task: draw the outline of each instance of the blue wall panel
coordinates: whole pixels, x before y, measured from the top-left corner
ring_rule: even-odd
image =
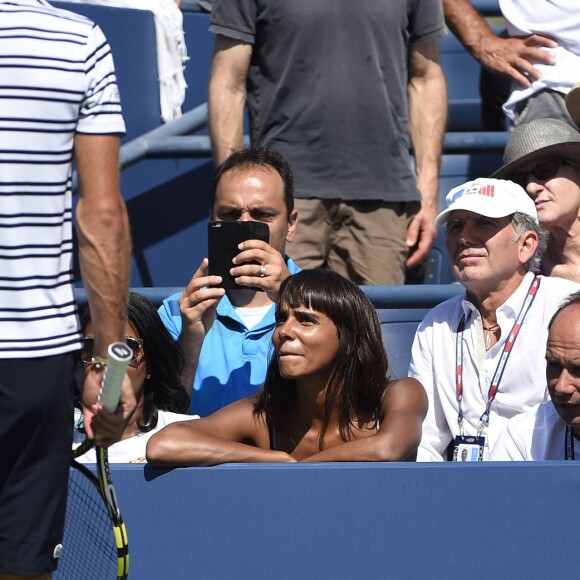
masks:
[[[160,471],[138,466],[114,466],[113,475],[129,534],[132,578],[142,580],[166,578],[241,579],[364,579],[376,577],[403,579],[524,579],[567,578],[576,576],[578,563],[574,531],[580,518],[580,465],[555,462],[527,464],[385,464],[239,465]]]

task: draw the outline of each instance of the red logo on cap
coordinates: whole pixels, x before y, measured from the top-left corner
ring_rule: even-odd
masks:
[[[476,193],[490,197],[494,197],[494,195],[495,185],[491,184],[489,185],[485,185],[479,188],[478,192]]]

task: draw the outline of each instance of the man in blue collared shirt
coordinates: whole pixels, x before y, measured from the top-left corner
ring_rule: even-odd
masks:
[[[219,276],[207,275],[208,260],[204,259],[185,290],[166,298],[158,311],[165,325],[182,346],[186,361],[181,383],[192,393],[191,413],[206,416],[227,404],[253,394],[263,382],[270,353],[271,338],[275,324],[273,300],[282,281],[300,269],[284,253],[286,243],[293,239],[297,221],[293,198],[293,177],[287,162],[276,152],[263,148],[251,148],[235,152],[215,171],[211,217],[214,221],[260,221],[269,225],[270,241],[250,240],[240,244],[240,253],[235,257],[231,273],[241,288],[229,291],[218,286],[222,280]]]

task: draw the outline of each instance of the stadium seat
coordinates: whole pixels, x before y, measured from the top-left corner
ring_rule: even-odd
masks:
[[[127,142],[161,124],[156,43],[153,14],[149,11],[89,4],[62,2],[50,2],[55,6],[86,16],[99,25],[108,39],[114,58],[127,132],[122,142]]]

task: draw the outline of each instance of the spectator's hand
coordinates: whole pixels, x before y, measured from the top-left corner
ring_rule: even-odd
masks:
[[[182,322],[182,332],[179,340],[186,349],[189,344],[196,344],[200,345],[213,324],[215,319],[217,306],[225,293],[225,289],[216,287],[222,282],[221,276],[205,276],[208,266],[208,259],[204,258],[202,262],[179,299],[179,305]]]
[[[406,243],[411,252],[405,263],[405,267],[409,269],[419,265],[426,257],[437,235],[437,231],[434,225],[434,221],[437,214],[437,210],[422,206],[420,210],[413,218],[407,230],[407,236]]]
[[[533,81],[541,78],[541,73],[533,64],[534,62],[552,65],[555,61],[552,55],[540,47],[554,48],[559,45],[553,40],[544,36],[535,34],[522,38],[502,38],[494,35],[482,40],[481,47],[474,55],[482,65],[489,69],[508,75],[524,87],[529,87]]]
[[[282,254],[267,243],[260,240],[248,240],[238,245],[241,251],[234,259],[234,266],[231,271],[237,284],[244,286],[258,287],[266,292],[271,301],[275,301],[280,285],[290,274]],[[257,262],[257,264],[250,264],[246,262]]]
[[[105,448],[119,441],[128,421],[136,408],[136,401],[131,381],[126,373],[124,377],[119,405],[114,413],[109,412],[97,402],[105,370],[98,371],[89,366],[86,370],[82,400],[84,425],[88,439],[95,439],[95,435],[99,437],[94,444]]]

